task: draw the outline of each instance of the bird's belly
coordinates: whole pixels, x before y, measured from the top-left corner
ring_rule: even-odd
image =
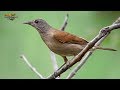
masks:
[[[51,51],[52,51],[57,54],[61,55],[62,56],[74,56],[78,54],[84,47],[80,45],[76,44],[63,44],[59,45],[54,45],[53,47],[53,44],[51,49],[50,47]]]

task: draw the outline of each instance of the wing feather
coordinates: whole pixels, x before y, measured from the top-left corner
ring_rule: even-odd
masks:
[[[85,45],[89,42],[84,39],[80,37],[76,37],[76,36],[67,32],[55,30],[56,33],[53,35],[54,38],[61,43],[69,43],[76,44]],[[60,34],[60,32],[61,32],[61,33]]]

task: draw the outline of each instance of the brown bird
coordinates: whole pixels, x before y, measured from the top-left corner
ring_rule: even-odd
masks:
[[[37,19],[35,20],[26,22],[23,24],[28,24],[34,27],[39,33],[42,39],[48,47],[50,50],[59,55],[63,57],[64,59],[65,64],[68,61],[66,57],[67,56],[74,56],[78,54],[88,43],[88,41],[80,37],[77,37],[77,36],[64,31],[58,30],[49,25],[45,20],[41,19]],[[116,51],[116,50],[109,48],[103,48],[99,46],[97,46],[96,49],[108,50],[112,51]]]

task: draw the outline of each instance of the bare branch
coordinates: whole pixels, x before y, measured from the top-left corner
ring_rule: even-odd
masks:
[[[63,25],[62,25],[60,30],[63,31],[64,31],[68,23],[69,14],[67,14],[63,23]]]
[[[93,49],[87,52],[87,53],[83,58],[78,64],[70,73],[67,77],[66,79],[71,79],[82,66],[92,54],[95,49],[96,51],[96,48],[94,46]],[[95,46],[99,46],[102,42],[108,35],[106,35],[106,36],[100,39],[95,45]]]
[[[66,79],[71,79],[82,66],[87,60],[88,59],[91,54],[92,56],[92,51],[88,51],[84,57],[83,58],[78,64],[70,73],[67,77]]]
[[[37,69],[33,67],[24,55],[21,55],[20,58],[22,58],[25,63],[29,66],[29,68],[39,76],[39,78],[44,79],[44,77],[36,70]]]
[[[66,64],[61,68],[57,71],[55,71],[57,72],[53,74],[49,77],[47,78],[50,79],[55,79],[55,77],[59,76],[61,74],[71,67],[76,63],[79,62],[88,51],[101,39],[103,38],[103,40],[101,40],[101,42],[109,35],[111,31],[116,29],[120,28],[120,24],[118,21],[117,23],[113,23],[112,25],[105,27],[100,30],[98,35],[86,45],[86,47],[77,55],[69,62],[69,65],[66,65]]]

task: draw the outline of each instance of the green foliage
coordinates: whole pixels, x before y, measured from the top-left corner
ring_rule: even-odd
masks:
[[[38,78],[22,60],[21,60],[19,55],[24,54],[32,64],[42,75],[46,77],[52,73],[53,73],[53,69],[52,64],[50,58],[50,54],[49,50],[45,44],[44,44],[37,31],[32,27],[28,25],[24,25],[23,22],[36,19],[38,18],[42,18],[46,20],[49,24],[55,28],[59,29],[63,23],[64,17],[68,12],[69,16],[68,24],[65,31],[87,39],[89,41],[91,40],[98,34],[99,30],[105,26],[112,24],[114,20],[115,20],[119,17],[120,13],[120,12],[110,12],[80,11],[1,11],[0,14],[0,78],[29,78],[36,79]],[[119,71],[120,65],[119,66],[120,60],[120,34],[119,36],[120,31],[116,30],[111,33],[102,44],[101,46],[106,47],[110,47],[118,50],[117,52],[98,50],[94,52],[94,53],[83,66],[77,73],[77,74],[73,77],[78,79],[85,78],[120,78],[120,69]],[[16,14],[17,18],[16,18],[12,21],[5,18],[3,16],[7,13],[12,13],[12,12]],[[63,64],[63,60],[60,56],[56,55],[57,60],[59,67]],[[62,75],[64,79],[72,69],[74,66],[73,67]]]

